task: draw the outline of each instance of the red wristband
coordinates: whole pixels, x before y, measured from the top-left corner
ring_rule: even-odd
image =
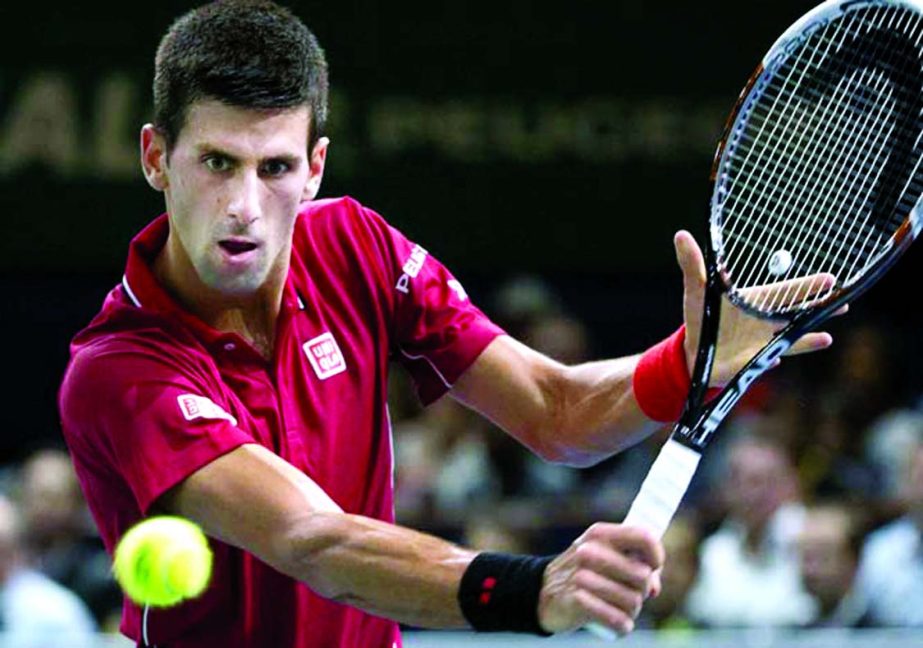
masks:
[[[660,422],[675,422],[680,416],[691,385],[684,347],[685,335],[685,326],[681,326],[675,333],[643,353],[634,372],[632,381],[635,398],[640,408],[648,418]]]

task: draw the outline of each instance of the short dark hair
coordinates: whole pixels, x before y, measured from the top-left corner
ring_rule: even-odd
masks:
[[[290,10],[265,0],[219,0],[188,12],[175,21],[161,41],[156,54],[153,92],[154,100],[154,125],[165,137],[168,150],[172,149],[184,124],[189,106],[199,99],[214,99],[232,106],[265,110],[293,108],[304,105],[310,106],[309,152],[323,134],[327,116],[328,72],[324,53],[313,33]]]

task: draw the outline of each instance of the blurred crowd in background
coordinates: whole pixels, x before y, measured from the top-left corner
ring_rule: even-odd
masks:
[[[663,593],[646,603],[638,627],[651,629],[923,626],[923,404],[911,390],[898,388],[902,349],[885,325],[861,319],[849,320],[833,349],[806,360],[790,359],[757,384],[739,405],[708,450],[685,502],[664,539],[668,557],[663,573]],[[669,429],[594,467],[579,470],[542,462],[483,419],[446,397],[423,410],[406,375],[395,365],[390,404],[394,431],[398,522],[483,550],[546,553],[562,550],[592,522],[621,520]],[[51,446],[0,472],[0,632],[48,637],[117,631],[122,600],[63,445]],[[565,307],[564,298],[536,277],[519,277],[499,286],[482,307],[510,334],[563,363],[577,363],[597,357],[589,328]]]

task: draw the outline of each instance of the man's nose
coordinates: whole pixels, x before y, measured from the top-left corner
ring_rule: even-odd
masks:
[[[233,182],[231,199],[227,208],[227,215],[231,218],[238,221],[241,225],[248,225],[261,217],[260,196],[261,187],[259,177],[255,171],[244,171],[238,175]]]

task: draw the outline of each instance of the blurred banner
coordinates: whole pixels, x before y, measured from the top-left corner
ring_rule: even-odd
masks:
[[[312,27],[327,51],[332,74],[331,149],[323,196],[348,193],[375,208],[454,267],[477,265],[478,271],[518,269],[584,271],[657,270],[672,262],[669,234],[679,226],[696,227],[706,214],[712,151],[738,91],[778,32],[812,3],[790,1],[738,3],[732,14],[698,3],[575,2],[550,4],[519,1],[500,3],[443,3],[299,2],[287,3]],[[118,271],[122,266],[127,239],[162,208],[162,199],[144,184],[137,160],[138,131],[149,115],[153,55],[160,35],[190,3],[163,2],[145,6],[84,3],[38,10],[23,2],[3,9],[0,37],[0,178],[5,234],[0,240],[0,271]],[[760,19],[751,23],[740,12],[751,12]]]

